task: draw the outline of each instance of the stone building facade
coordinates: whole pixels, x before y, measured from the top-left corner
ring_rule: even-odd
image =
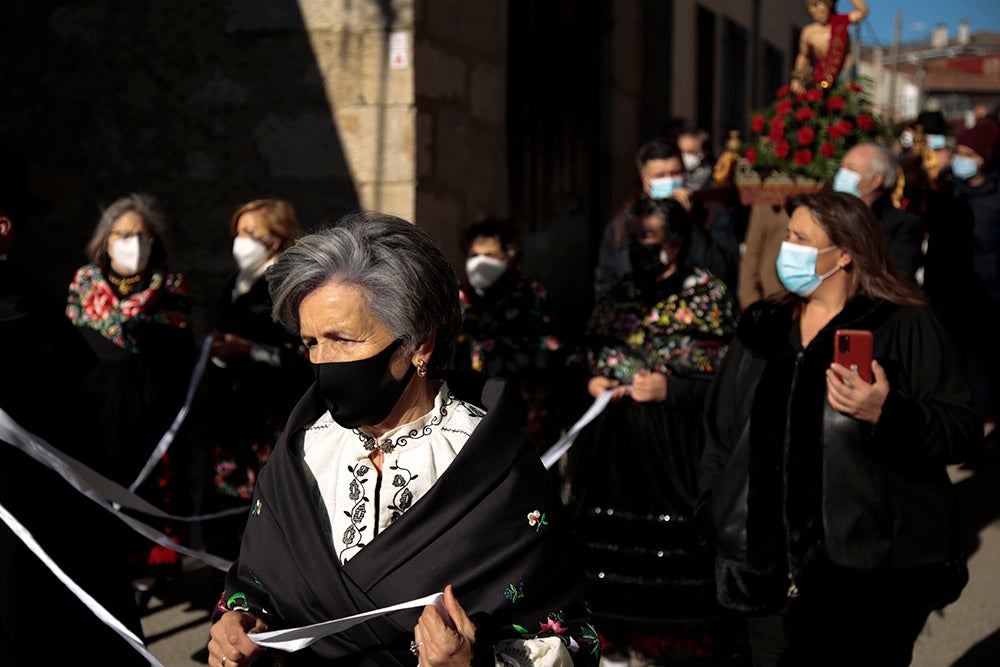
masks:
[[[34,192],[49,202],[50,211],[27,226],[17,252],[44,277],[42,288],[61,299],[102,207],[131,190],[149,191],[161,199],[169,215],[172,263],[187,274],[194,290],[199,328],[207,332],[220,287],[232,268],[228,219],[239,203],[265,195],[291,199],[308,229],[360,207],[382,210],[412,220],[438,238],[461,273],[457,234],[462,225],[482,216],[511,217],[520,223],[525,239],[524,271],[545,283],[568,332],[577,331],[589,309],[592,263],[602,225],[637,185],[632,158],[639,144],[684,122],[705,126],[718,150],[729,127],[742,127],[750,110],[764,103],[791,67],[798,29],[808,21],[803,0],[464,0],[148,0],[55,0],[47,3],[5,2],[0,10],[0,93],[4,100],[0,137],[30,159]]]

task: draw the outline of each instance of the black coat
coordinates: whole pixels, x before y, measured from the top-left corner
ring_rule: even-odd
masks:
[[[872,209],[888,241],[892,261],[903,276],[913,279],[917,270],[923,263],[922,245],[924,238],[924,224],[920,217],[913,213],[896,208],[892,203],[890,194],[885,194],[872,204]]]
[[[55,304],[44,303],[37,298],[37,281],[0,260],[0,405],[19,425],[75,458],[97,468],[103,459],[97,432],[81,391],[85,373],[96,361],[82,337]],[[141,638],[142,632],[127,573],[121,526],[111,515],[83,497],[63,479],[7,442],[0,442],[0,503],[29,530],[40,545],[67,574]],[[85,652],[110,665],[147,665],[147,661],[89,611],[7,527],[0,522],[0,664],[12,667],[50,662],[54,636],[62,646],[85,647]]]
[[[223,601],[241,592],[250,610],[263,617],[272,629],[312,624],[427,596],[453,583],[456,596],[478,627],[476,646],[490,647],[491,639],[515,623],[535,633],[547,614],[563,611],[571,626],[590,617],[580,603],[581,576],[559,500],[533,448],[525,441],[523,409],[503,382],[477,373],[448,375],[448,387],[459,399],[484,407],[488,412],[452,463],[424,496],[345,565],[341,564],[330,539],[328,514],[302,453],[304,429],[325,411],[315,386],[308,391],[289,418],[288,427],[260,475],[239,558],[228,575]],[[421,609],[413,609],[370,620],[285,657],[285,664],[403,665],[416,663],[408,648]],[[531,527],[526,516],[537,509],[548,517],[545,527]],[[510,585],[524,592],[512,601],[504,595]],[[476,654],[493,664],[491,651],[478,649]]]
[[[803,590],[809,577],[830,565],[856,572],[893,572],[906,582],[903,589],[935,608],[955,599],[965,582],[964,561],[956,530],[954,499],[945,464],[961,462],[981,436],[967,385],[941,327],[928,308],[908,308],[856,297],[802,350],[793,304],[757,303],[742,317],[735,340],[710,392],[706,412],[706,447],[703,458],[701,513],[710,524],[717,548],[717,590],[722,605],[747,612],[780,609],[793,583]],[[875,427],[837,412],[827,402],[825,372],[832,362],[834,333],[839,328],[866,329],[874,333],[874,356],[887,372],[890,391]]]

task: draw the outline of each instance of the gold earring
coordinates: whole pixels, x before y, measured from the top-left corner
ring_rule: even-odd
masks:
[[[424,377],[427,375],[427,371],[426,362],[422,359],[417,359],[415,363],[417,369],[416,372],[419,377]]]

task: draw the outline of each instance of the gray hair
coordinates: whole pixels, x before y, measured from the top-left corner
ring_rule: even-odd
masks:
[[[870,172],[872,175],[879,174],[883,176],[882,190],[890,192],[895,188],[898,178],[898,160],[891,150],[884,146],[879,144],[872,143],[867,145],[872,147],[874,151],[870,167]]]
[[[107,258],[107,243],[115,222],[124,214],[131,211],[142,217],[153,238],[153,246],[149,264],[159,266],[166,258],[164,239],[166,225],[164,216],[154,196],[143,193],[132,193],[118,199],[104,209],[91,237],[86,246],[86,254],[94,264],[101,265]]]
[[[429,366],[436,370],[450,365],[461,321],[457,278],[443,251],[427,232],[400,218],[376,212],[362,212],[347,215],[331,226],[302,237],[265,272],[273,304],[273,318],[295,335],[300,331],[299,306],[309,294],[326,284],[333,282],[358,288],[364,295],[367,312],[385,325],[396,338],[403,337],[410,350],[431,333],[436,333],[434,350]]]

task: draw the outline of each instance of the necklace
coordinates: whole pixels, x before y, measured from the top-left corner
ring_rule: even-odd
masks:
[[[132,290],[133,286],[142,278],[142,274],[136,274],[127,278],[119,278],[114,275],[109,273],[108,278],[112,284],[116,287],[117,291],[124,296],[129,294]]]

